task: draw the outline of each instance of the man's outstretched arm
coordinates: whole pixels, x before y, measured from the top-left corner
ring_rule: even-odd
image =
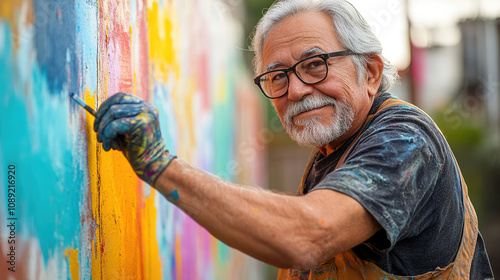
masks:
[[[281,268],[309,268],[329,259],[338,254],[363,242],[373,235],[380,227],[373,217],[356,201],[350,197],[332,190],[317,190],[307,195],[298,197],[275,193],[262,189],[236,185],[193,167],[172,155],[166,150],[160,133],[156,110],[152,105],[132,95],[118,94],[107,99],[98,110],[94,128],[98,133],[98,141],[102,142],[105,150],[114,149],[121,150],[139,177],[153,186],[169,200],[180,208],[222,242],[260,260]]]
[[[217,238],[228,245],[269,264],[284,268],[296,267],[309,268],[329,259],[336,255],[357,245],[368,239],[380,228],[372,216],[356,201],[350,197],[332,190],[319,190],[304,196],[292,196],[274,193],[263,189],[239,186],[223,180],[191,166],[177,158],[167,167],[153,186]],[[171,200],[174,190],[178,195],[176,200]]]

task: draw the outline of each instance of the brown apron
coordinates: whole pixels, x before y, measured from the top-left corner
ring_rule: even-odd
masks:
[[[350,250],[344,252],[310,270],[308,277],[309,280],[315,279],[319,280],[324,279],[347,279],[351,280],[362,279],[412,279],[416,280],[427,279],[469,279],[470,270],[478,235],[478,223],[475,211],[468,196],[467,188],[464,180],[462,174],[460,174],[462,185],[464,207],[465,207],[463,232],[460,246],[458,252],[454,261],[444,268],[438,268],[434,271],[425,274],[414,276],[398,276],[387,273],[374,264],[360,259]],[[291,279],[304,279],[303,271],[291,269],[280,269],[278,276],[278,280]],[[401,105],[414,106],[411,104],[398,99],[388,98],[378,109],[376,113],[368,116],[364,126],[366,126],[370,119],[381,110],[387,107],[395,105]],[[305,170],[298,192],[299,195],[303,195],[306,177],[312,166],[317,150],[313,151]],[[345,159],[353,144],[358,139],[356,138],[344,153],[335,168],[336,169],[344,163]]]

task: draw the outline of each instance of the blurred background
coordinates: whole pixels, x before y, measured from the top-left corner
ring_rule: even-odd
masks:
[[[498,187],[500,180],[500,2],[496,0],[352,0],[351,2],[366,19],[384,46],[384,55],[398,67],[401,82],[390,91],[404,100],[414,103],[433,117],[445,135],[457,158],[468,186],[471,199],[478,213],[480,230],[484,238],[495,275],[500,275],[500,191]],[[310,152],[309,148],[299,147],[288,138],[269,102],[261,96],[262,105],[265,109],[264,126],[257,137],[258,147],[263,147],[266,160],[263,169],[267,175],[266,185],[271,189],[294,194]],[[238,18],[243,19],[244,35],[241,48],[244,52],[249,72],[252,73],[251,64],[253,53],[249,49],[253,27],[273,1],[257,0],[226,0],[234,8]],[[267,266],[266,272],[269,280],[275,278],[276,269]],[[256,87],[255,94],[261,95]]]

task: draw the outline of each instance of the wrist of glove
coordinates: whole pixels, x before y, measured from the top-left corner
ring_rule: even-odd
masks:
[[[103,148],[107,151],[113,149],[122,151],[125,156],[138,176],[150,185],[153,186],[157,178],[176,156],[169,153],[163,141],[158,120],[158,111],[153,105],[135,96],[123,93],[117,93],[108,99],[99,107],[94,124],[94,129],[97,133],[97,140],[103,144]]]

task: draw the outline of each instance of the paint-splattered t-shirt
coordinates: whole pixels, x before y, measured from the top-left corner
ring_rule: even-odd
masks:
[[[443,267],[454,261],[462,235],[464,212],[460,174],[451,151],[444,137],[436,127],[431,119],[414,107],[403,105],[395,105],[382,110],[372,118],[350,150],[343,165],[333,172],[337,163],[355,136],[337,151],[325,157],[321,153],[317,153],[314,163],[307,177],[305,185],[305,193],[320,189],[330,189],[344,193],[357,200],[370,212],[383,228],[365,243],[352,249],[361,259],[372,262],[388,273],[405,276],[419,275]],[[471,279],[481,279],[492,278],[492,273],[482,238],[479,234],[471,269]],[[384,94],[376,98],[370,113],[374,113],[387,98],[396,98],[388,94]]]

